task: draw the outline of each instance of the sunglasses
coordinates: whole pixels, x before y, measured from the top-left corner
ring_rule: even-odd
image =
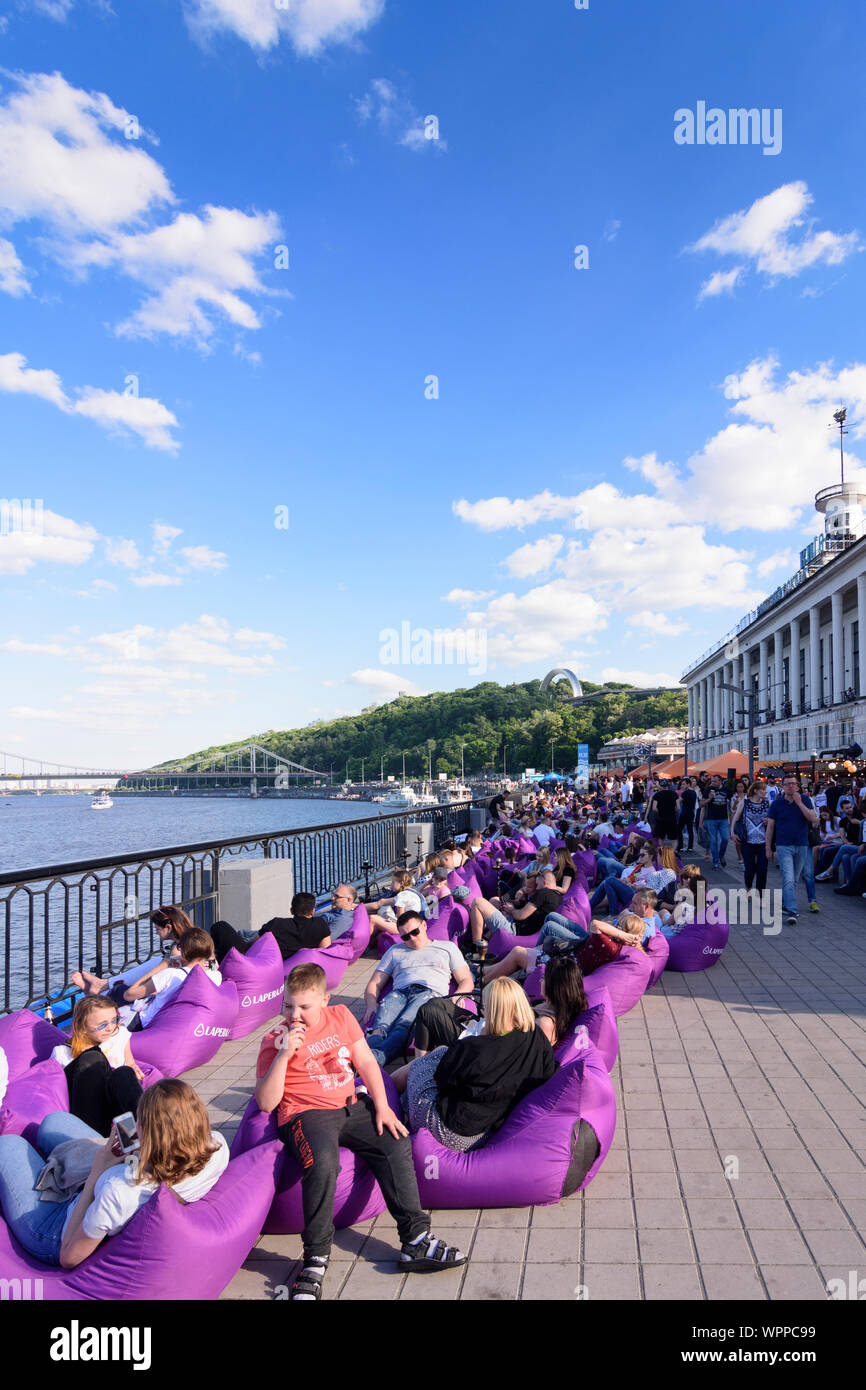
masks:
[[[401,940],[406,941],[410,939],[420,935],[421,928],[417,929],[413,929],[405,934],[401,934]]]
[[[113,1028],[117,1026],[120,1020],[117,1015],[113,1019],[97,1025],[92,1025],[95,1031],[104,1031],[110,1028]]]

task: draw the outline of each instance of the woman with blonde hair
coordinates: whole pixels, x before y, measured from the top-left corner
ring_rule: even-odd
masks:
[[[480,1146],[491,1133],[501,1127],[511,1110],[522,1098],[551,1077],[559,1067],[545,1034],[535,1026],[535,1018],[524,990],[510,978],[499,978],[488,984],[482,994],[484,1021],[481,1031],[472,1036],[464,1036],[449,1047],[439,1047],[410,1064],[401,1080],[405,1080],[408,1121],[411,1130],[428,1129],[442,1146],[465,1153]]]
[[[138,1148],[124,1156],[115,1129],[106,1143],[99,1143],[83,1191],[63,1201],[43,1202],[35,1184],[47,1158],[58,1144],[80,1139],[100,1141],[102,1137],[76,1117],[60,1111],[47,1116],[39,1126],[35,1149],[20,1135],[0,1135],[0,1205],[12,1234],[27,1252],[46,1263],[73,1269],[95,1251],[105,1237],[117,1234],[165,1182],[184,1205],[199,1200],[214,1186],[229,1162],[228,1146],[221,1134],[211,1132],[207,1110],[193,1089],[179,1079],[162,1079],[140,1097],[136,1120]]]
[[[113,1116],[130,1111],[135,1112],[142,1093],[143,1074],[134,1061],[129,1030],[120,1023],[117,1006],[106,996],[86,996],[75,1004],[69,1042],[54,1047],[50,1056],[64,1067],[68,1088],[70,1112],[101,1135],[108,1136]]]

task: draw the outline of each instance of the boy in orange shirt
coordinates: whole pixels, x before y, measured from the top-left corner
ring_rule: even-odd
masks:
[[[400,1262],[408,1272],[426,1272],[463,1265],[466,1256],[432,1236],[420,1203],[408,1132],[388,1104],[381,1072],[354,1016],[345,1006],[329,1006],[325,973],[319,965],[306,964],[295,967],[287,978],[283,1009],[284,1021],[264,1036],[258,1060],[255,1098],[262,1112],[277,1109],[279,1137],[301,1167],[304,1221],[302,1269],[289,1295],[292,1301],[318,1301],[334,1235],[333,1206],[341,1145],[359,1154],[376,1177],[389,1210],[395,1219],[401,1243]],[[356,1070],[369,1094],[357,1094],[354,1083]]]

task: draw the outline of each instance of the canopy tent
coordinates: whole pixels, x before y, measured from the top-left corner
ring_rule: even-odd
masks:
[[[676,774],[671,771],[676,763],[682,764],[682,759],[670,758],[663,762],[659,762],[653,761],[652,774],[654,778],[663,777],[669,777]],[[648,777],[649,769],[649,765],[645,762],[633,770],[631,776],[643,778]]]
[[[727,752],[705,761],[690,765],[690,773],[700,772],[725,776],[729,768],[733,768],[737,777],[748,775],[749,767],[748,755],[735,749],[731,749]],[[756,762],[754,766],[756,771],[760,765]]]

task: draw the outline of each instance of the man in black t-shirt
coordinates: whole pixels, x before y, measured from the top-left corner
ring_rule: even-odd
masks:
[[[313,916],[315,898],[313,894],[301,892],[294,895],[291,904],[292,916],[283,918],[276,917],[264,924],[254,941],[266,932],[271,933],[279,946],[284,962],[301,949],[323,948],[331,945],[330,928],[324,918]],[[232,947],[245,955],[253,941],[245,939],[228,923],[221,921],[215,923],[211,931],[215,946],[215,953],[219,963]]]
[[[677,835],[676,817],[677,799],[676,793],[667,781],[663,781],[653,795],[650,809],[656,811],[655,834],[660,839],[675,839]]]
[[[695,813],[698,795],[692,784],[690,779],[686,778],[682,784],[679,793],[677,827],[677,852],[683,851],[684,832],[688,833],[688,852],[692,852],[694,845],[694,829]]]

